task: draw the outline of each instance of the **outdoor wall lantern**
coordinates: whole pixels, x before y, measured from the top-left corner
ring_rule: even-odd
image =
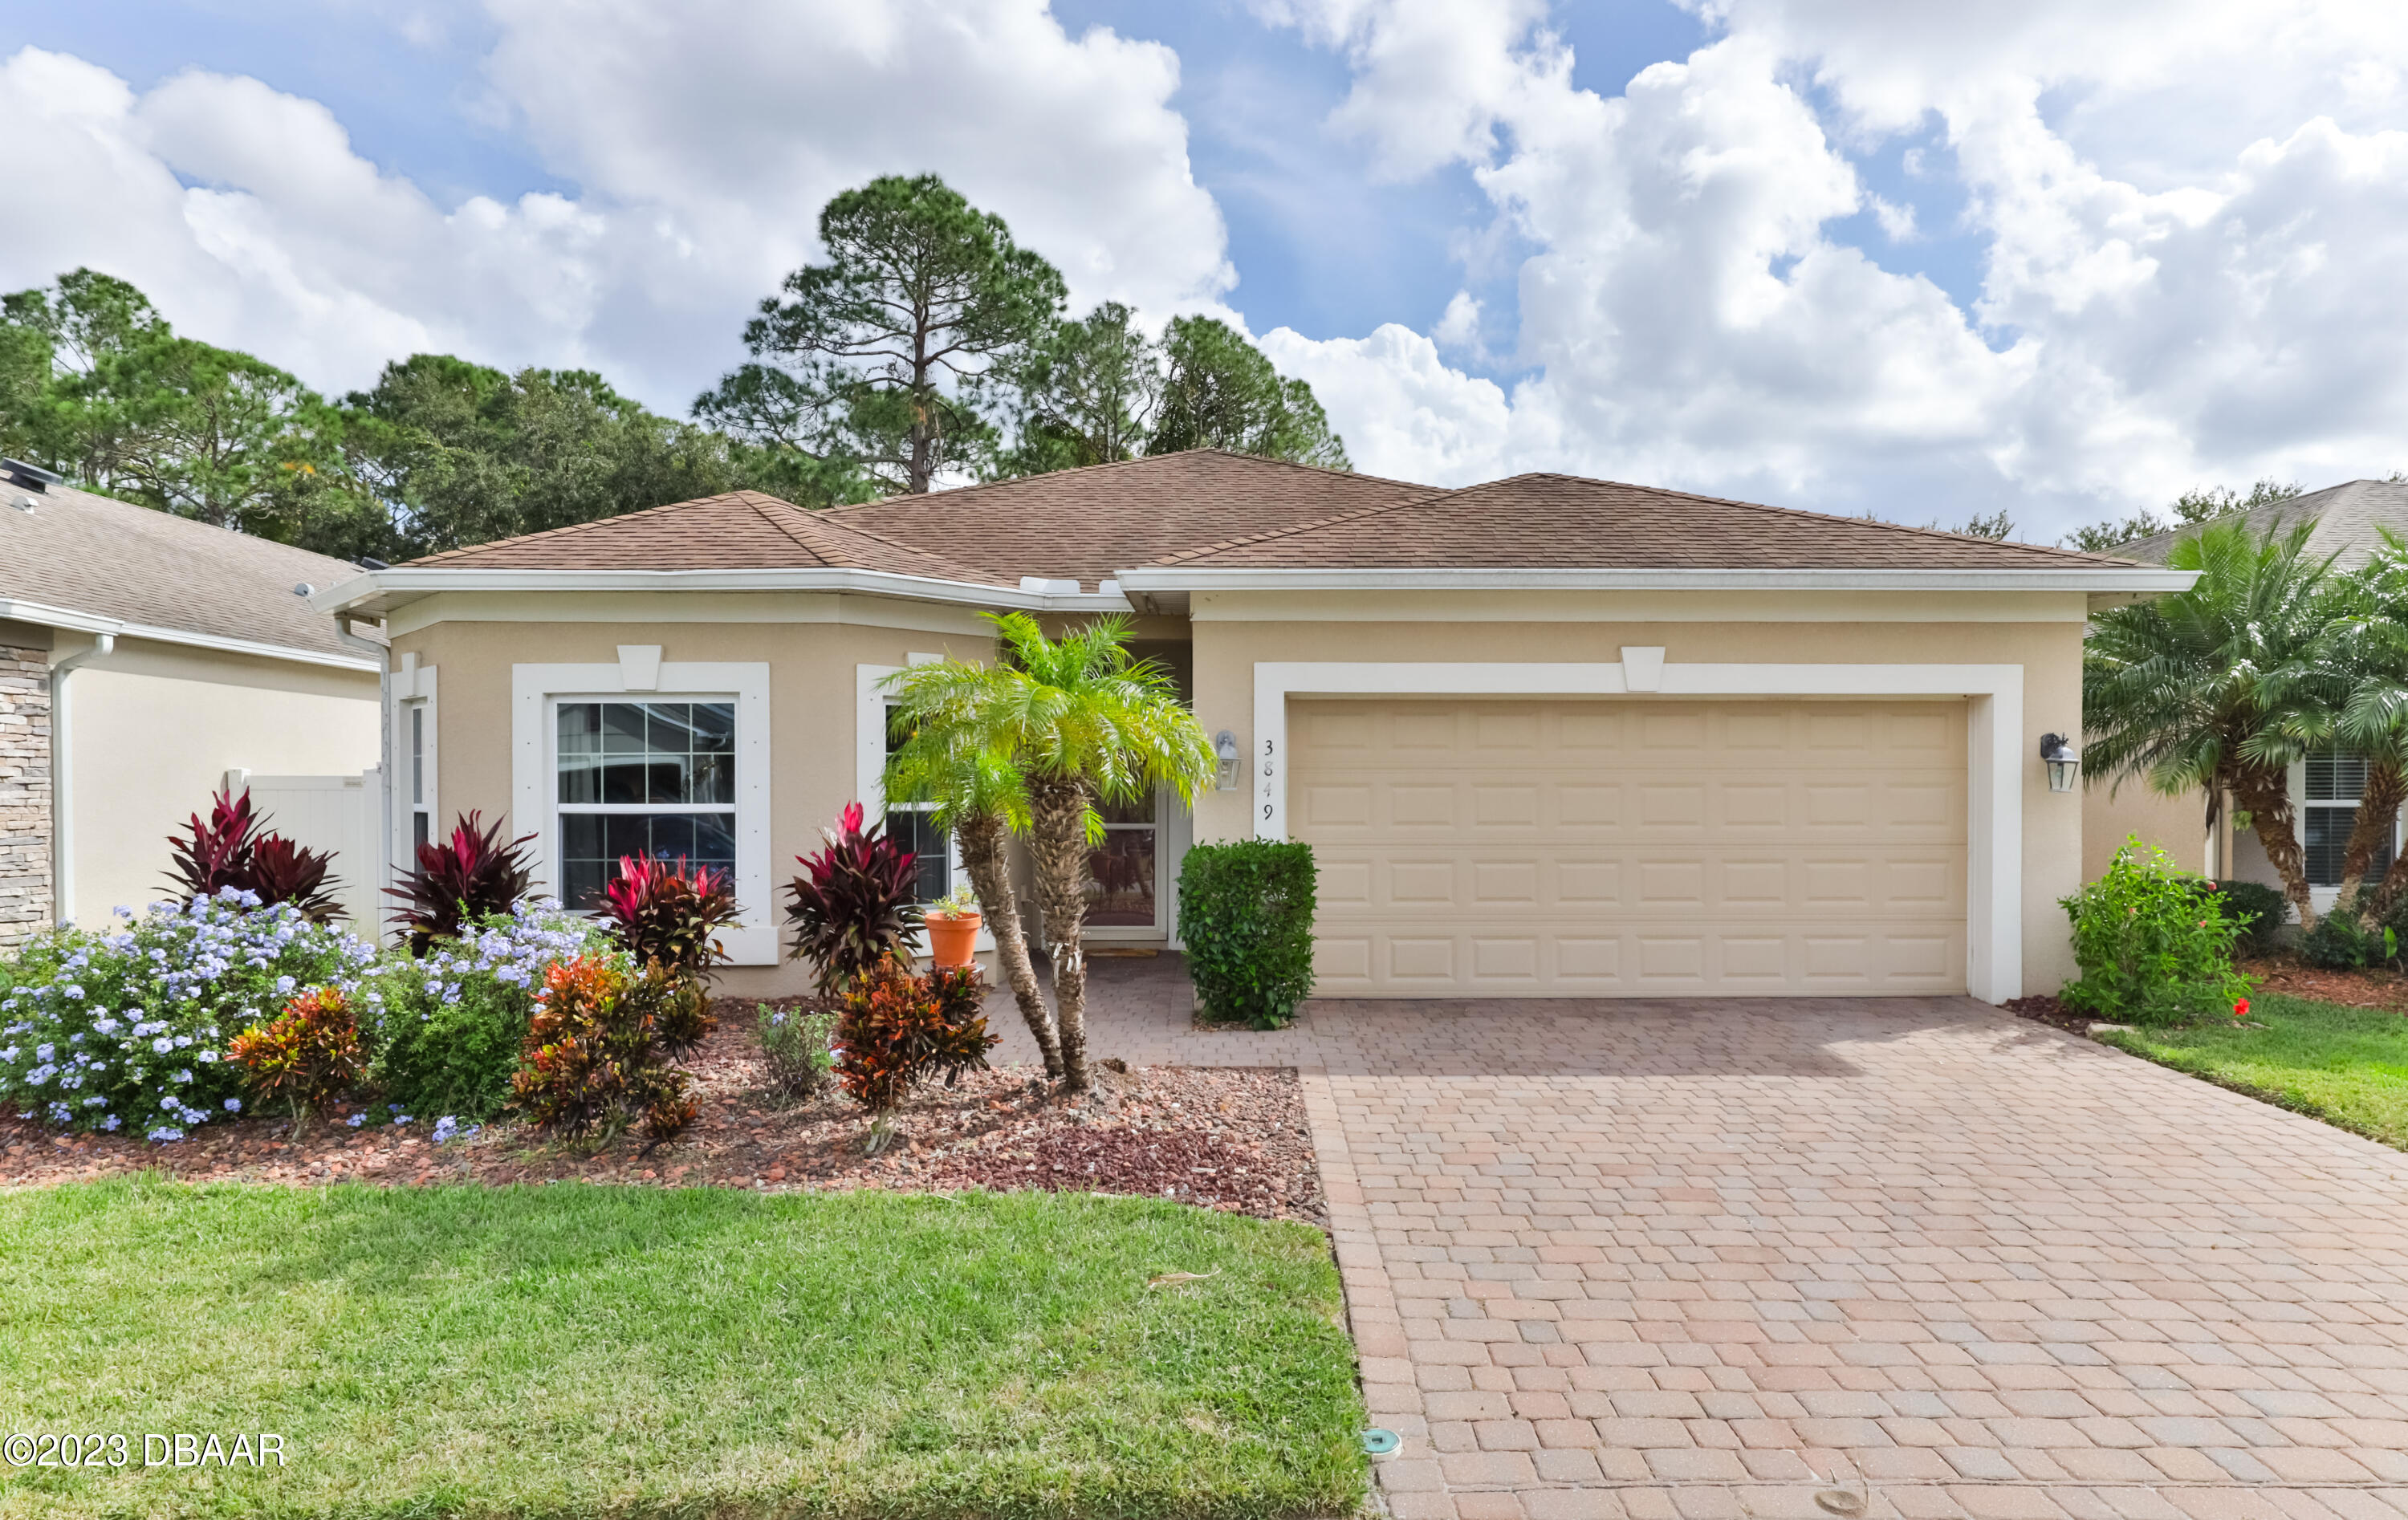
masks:
[[[1216,761],[1215,791],[1230,791],[1238,788],[1242,756],[1233,732],[1226,729],[1216,735],[1213,742]]]
[[[2069,745],[2063,736],[2054,733],[2042,735],[2040,743],[2040,754],[2045,766],[2050,790],[2055,793],[2066,793],[2073,790],[2080,766],[2080,753]]]

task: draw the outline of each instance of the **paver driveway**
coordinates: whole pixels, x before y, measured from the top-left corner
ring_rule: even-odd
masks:
[[[1818,1515],[1813,1492],[1834,1483],[1866,1495],[1873,1516],[2408,1516],[2408,1156],[1965,999],[1543,1003],[1315,1003],[1298,1028],[1273,1036],[1186,1033],[1174,961],[1103,967],[1096,1050],[1141,1061],[1303,1068],[1372,1416],[1406,1438],[1380,1478],[1397,1516]]]

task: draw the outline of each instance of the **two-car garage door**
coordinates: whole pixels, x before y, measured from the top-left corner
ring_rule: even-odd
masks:
[[[1939,994],[1965,989],[1967,767],[1966,710],[1962,702],[1438,699],[1299,699],[1290,708],[1292,835],[1313,845],[1321,874],[1316,989],[1323,996],[1420,997]]]

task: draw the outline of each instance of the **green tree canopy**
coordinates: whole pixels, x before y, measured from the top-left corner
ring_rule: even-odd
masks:
[[[1164,378],[1160,350],[1136,323],[1133,311],[1122,303],[1105,302],[1083,319],[1058,323],[1042,341],[1031,347],[1010,377],[1018,433],[1012,448],[998,457],[995,476],[1004,478],[1126,460],[1143,452],[1162,396]]]
[[[7,446],[93,490],[221,526],[289,539],[305,537],[308,524],[355,517],[359,507],[341,472],[339,419],[323,399],[291,375],[251,355],[177,336],[139,290],[114,277],[81,267],[43,287],[0,296],[0,429]]]
[[[2245,492],[2224,486],[2190,489],[2173,499],[2165,517],[2146,508],[2128,517],[2078,528],[2061,540],[2063,546],[2087,552],[2110,552],[2127,543],[2181,527],[2208,522],[2296,497],[2302,493],[2300,484],[2261,478]]]
[[[934,175],[883,178],[835,196],[821,212],[818,231],[828,260],[793,271],[744,331],[752,359],[695,400],[695,416],[759,445],[801,455],[826,470],[863,469],[882,492],[924,493],[946,470],[978,469],[996,445],[996,382],[1048,337],[1067,300],[1062,277],[1041,255],[1016,246],[1001,218],[978,210]]]
[[[1168,368],[1159,412],[1147,450],[1154,454],[1196,448],[1216,448],[1336,469],[1351,468],[1342,444],[1306,381],[1281,378],[1262,352],[1229,325],[1210,317],[1180,317],[1169,322],[1162,346]]]
[[[525,369],[512,375],[449,356],[423,354],[387,366],[374,389],[347,396],[344,406],[346,452],[351,470],[380,505],[393,559],[591,521],[745,486],[775,491],[809,505],[825,502],[810,482],[781,475],[776,459],[718,433],[650,412],[590,371]]]

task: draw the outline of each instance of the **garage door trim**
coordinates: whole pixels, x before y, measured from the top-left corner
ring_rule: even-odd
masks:
[[[2023,667],[2019,665],[1838,665],[1665,664],[1651,688],[1663,697],[1948,696],[1968,699],[1967,986],[1971,995],[1996,1004],[2021,995],[2021,895]],[[1372,695],[1458,697],[1640,695],[1626,681],[1626,662],[1645,672],[1647,655],[1609,663],[1260,662],[1254,665],[1253,813],[1256,838],[1287,839],[1288,699]]]

